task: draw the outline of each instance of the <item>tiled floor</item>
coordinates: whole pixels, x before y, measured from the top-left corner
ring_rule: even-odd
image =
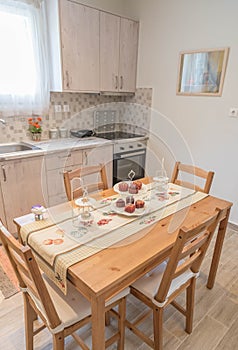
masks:
[[[189,336],[184,330],[184,318],[171,305],[166,309],[164,323],[164,350],[199,350],[203,349],[208,350],[233,350],[238,349],[238,249],[238,232],[229,227],[224,244],[222,256],[215,285],[212,290],[208,290],[205,285],[209,266],[211,261],[212,245],[202,265],[202,271],[197,282],[196,301],[193,333]],[[7,300],[3,300],[0,306],[0,328],[1,350],[25,350],[24,335],[23,310],[21,293],[19,293]],[[151,348],[144,344],[128,330],[126,330],[126,335],[125,350],[146,350]],[[36,337],[35,346],[35,350],[52,350],[51,337],[46,329],[45,331]],[[131,320],[138,313],[143,311],[142,305],[134,298],[130,296],[127,303],[127,315]],[[143,327],[146,332],[152,336],[152,327],[151,318],[148,318]],[[66,350],[73,350],[78,348],[72,338],[67,338]],[[90,330],[88,327],[83,330],[83,337],[87,339],[90,345]],[[115,345],[110,348],[116,349]],[[111,329],[114,325],[112,322]]]

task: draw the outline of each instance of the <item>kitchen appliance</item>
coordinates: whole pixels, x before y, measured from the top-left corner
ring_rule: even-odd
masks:
[[[70,132],[71,136],[73,136],[79,138],[90,137],[95,135],[95,132],[93,130],[85,129],[81,130],[75,129],[71,129]]]
[[[144,173],[146,154],[146,146],[144,142],[138,141],[132,141],[125,143],[119,143],[114,145],[113,164],[113,184],[128,179],[128,174],[132,169],[135,173],[134,180],[144,177]]]
[[[134,179],[138,179],[144,177],[145,172],[146,148],[146,140],[136,140],[136,138],[141,138],[144,136],[142,135],[119,131],[113,132],[98,133],[97,137],[118,141],[114,144],[113,161],[113,185],[121,181],[128,179],[128,174],[132,169],[135,173]]]

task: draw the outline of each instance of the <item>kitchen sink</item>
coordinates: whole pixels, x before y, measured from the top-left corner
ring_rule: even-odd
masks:
[[[41,149],[39,147],[29,144],[21,142],[19,143],[12,143],[0,144],[0,154],[16,152],[20,152],[25,151]]]

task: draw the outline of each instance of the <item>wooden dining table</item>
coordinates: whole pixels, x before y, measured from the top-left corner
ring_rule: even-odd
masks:
[[[69,267],[67,273],[67,277],[80,292],[90,301],[92,310],[92,350],[101,350],[105,349],[105,302],[110,298],[119,292],[166,259],[169,255],[175,241],[178,232],[181,227],[189,227],[197,225],[214,213],[217,207],[222,211],[222,215],[216,235],[216,238],[210,270],[208,273],[207,288],[211,289],[214,285],[216,275],[218,268],[227,226],[230,210],[232,203],[225,200],[209,195],[194,204],[162,219],[147,227],[140,230],[131,236]],[[20,230],[22,226],[34,220],[32,215],[25,215],[14,220],[20,235]],[[102,192],[96,195],[97,198],[105,198],[114,194],[113,188]],[[51,209],[59,212],[64,210],[63,204]],[[124,228],[130,231],[130,223]],[[150,181],[145,178],[144,183]]]

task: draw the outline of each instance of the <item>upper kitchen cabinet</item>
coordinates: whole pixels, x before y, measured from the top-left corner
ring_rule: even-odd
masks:
[[[69,0],[46,0],[46,5],[48,24],[50,57],[51,63],[50,67],[51,75],[51,91],[92,92],[99,92],[99,10],[91,8]]]
[[[89,92],[96,93],[100,92],[115,93],[121,92],[128,93],[135,92],[136,86],[137,57],[138,45],[138,22],[131,20],[96,9],[84,5],[75,0],[45,0],[45,4],[48,24],[48,33],[50,64],[51,84],[50,91],[81,92]]]
[[[107,92],[135,92],[136,86],[137,59],[138,47],[138,33],[139,23],[130,19],[124,18],[104,12],[100,12],[100,91]]]

